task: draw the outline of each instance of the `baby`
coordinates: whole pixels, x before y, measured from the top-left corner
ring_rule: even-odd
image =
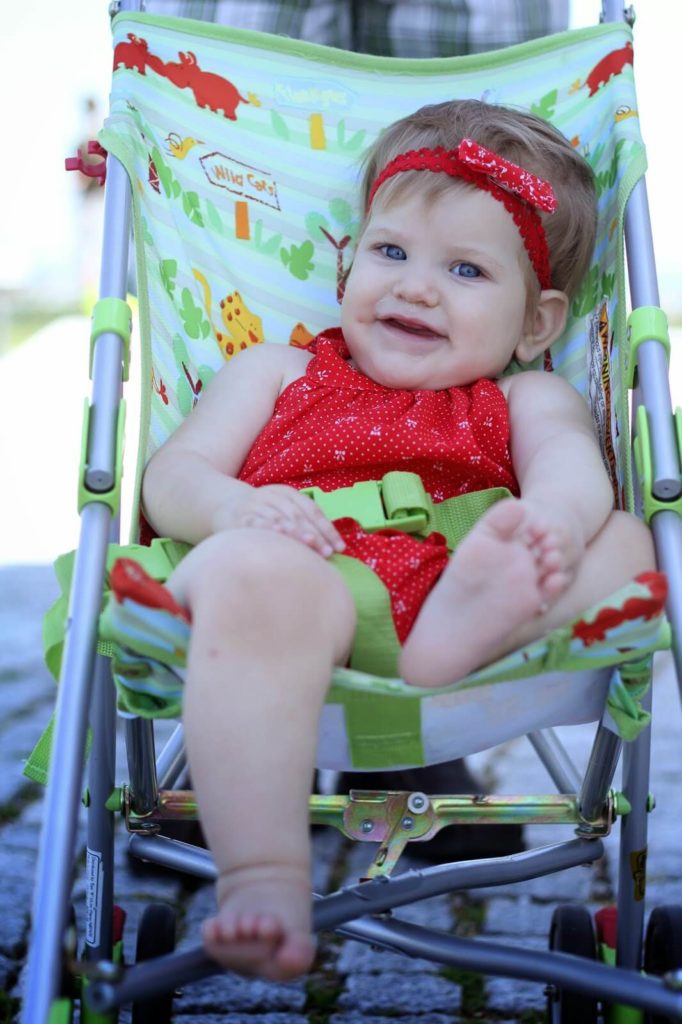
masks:
[[[612,495],[585,402],[560,376],[531,370],[502,377],[510,362],[531,363],[563,333],[570,299],[589,266],[595,237],[595,196],[590,169],[560,134],[534,116],[473,101],[454,101],[424,108],[387,128],[368,155],[362,200],[365,216],[341,309],[341,326],[322,333],[309,350],[269,344],[250,348],[222,369],[189,417],[150,461],[143,483],[144,511],[157,533],[195,545],[168,581],[169,590],[191,613],[193,623],[184,708],[187,749],[203,824],[218,869],[218,914],[203,925],[206,951],[226,967],[275,979],[290,978],[308,969],[313,958],[307,806],[320,714],[332,671],[352,659],[357,616],[350,565],[376,573],[389,596],[397,650],[395,671],[415,687],[441,687],[563,623],[655,564],[649,532],[635,517],[612,509]],[[392,529],[370,534],[349,516],[330,522],[303,489],[316,486],[327,492],[398,469],[416,473],[435,502],[487,488],[505,487],[510,494],[485,513],[451,554],[438,532],[421,539]]]

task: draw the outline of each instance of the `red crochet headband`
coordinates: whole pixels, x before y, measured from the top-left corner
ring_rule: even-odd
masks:
[[[557,205],[551,184],[470,139],[463,139],[456,150],[447,150],[441,147],[412,150],[399,154],[385,166],[372,184],[367,205],[367,212],[379,187],[389,178],[397,173],[409,170],[427,170],[446,173],[469,182],[486,191],[503,204],[512,217],[521,235],[525,247],[542,289],[551,288],[551,274],[546,236],[538,210],[553,212]]]

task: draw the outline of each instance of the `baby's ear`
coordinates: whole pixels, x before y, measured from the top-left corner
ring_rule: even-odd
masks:
[[[516,359],[522,363],[530,362],[547,349],[563,332],[567,320],[569,302],[568,297],[564,292],[554,289],[546,289],[541,291],[534,311],[529,314],[524,334],[515,351]]]

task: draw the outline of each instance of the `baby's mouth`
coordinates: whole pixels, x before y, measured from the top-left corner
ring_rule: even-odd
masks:
[[[381,318],[381,323],[390,328],[419,337],[430,339],[434,339],[442,337],[440,333],[421,321],[394,317]]]

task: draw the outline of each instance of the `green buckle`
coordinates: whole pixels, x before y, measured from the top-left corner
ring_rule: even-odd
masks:
[[[301,492],[312,498],[330,520],[348,517],[356,520],[368,532],[391,528],[408,533],[422,533],[428,530],[432,512],[432,502],[417,474],[401,471],[388,472],[380,481],[361,481],[349,487],[341,488],[331,492],[326,492],[317,487],[306,488]]]

